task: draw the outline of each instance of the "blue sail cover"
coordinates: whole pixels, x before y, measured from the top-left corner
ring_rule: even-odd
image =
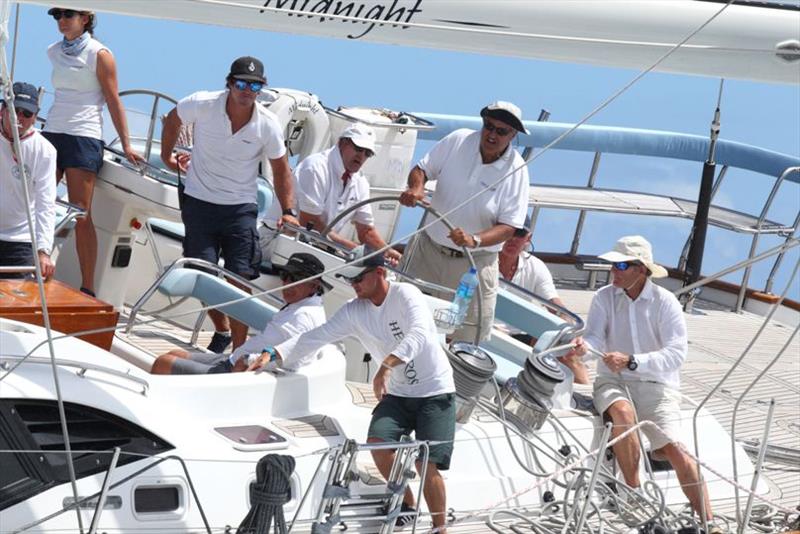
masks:
[[[583,125],[552,148],[568,150],[649,156],[704,162],[708,155],[710,139],[696,135],[629,128]],[[800,158],[736,142],[719,139],[715,155],[716,163],[776,177],[780,176],[788,167],[800,166]],[[413,114],[436,124],[435,130],[419,131],[418,138],[428,140],[438,140],[455,130],[462,128],[479,129],[482,124],[481,118],[477,117],[424,113]],[[519,134],[518,141],[521,146],[544,147],[575,125],[547,122],[525,121],[526,126],[531,135]],[[787,176],[787,180],[800,184],[800,173],[795,172]]]

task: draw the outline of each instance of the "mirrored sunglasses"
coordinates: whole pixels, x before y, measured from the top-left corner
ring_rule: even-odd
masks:
[[[237,90],[242,91],[248,89],[252,92],[256,93],[260,92],[263,88],[265,84],[261,82],[255,81],[248,81],[244,80],[236,79],[233,84]]]
[[[494,125],[489,122],[484,120],[483,123],[483,129],[490,133],[493,132],[500,136],[506,136],[515,131],[511,128],[507,127],[499,127]]]
[[[612,262],[612,268],[619,271],[626,271],[629,267],[641,265],[643,264],[639,262],[634,262],[623,261],[619,262]]]
[[[57,21],[63,17],[69,19],[74,17],[80,13],[74,10],[68,9],[62,10],[54,9],[49,12],[52,17]]]

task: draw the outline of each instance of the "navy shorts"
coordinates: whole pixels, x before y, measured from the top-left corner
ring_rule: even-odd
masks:
[[[61,133],[47,132],[41,132],[45,137],[57,149],[57,158],[56,165],[58,169],[76,168],[89,171],[95,174],[98,173],[103,164],[103,156],[104,142],[98,139]]]
[[[258,206],[254,203],[223,205],[206,202],[184,194],[181,214],[185,229],[185,236],[183,240],[183,257],[202,259],[216,264],[222,256],[226,269],[247,279],[257,279],[260,273],[261,254],[257,229]]]
[[[0,265],[5,266],[33,266],[34,262],[32,244],[28,242],[13,242],[0,240]],[[0,273],[0,278],[23,278],[32,276],[31,273]]]
[[[410,435],[414,430],[416,440],[423,441],[443,442],[430,445],[428,462],[435,464],[440,471],[449,469],[452,454],[455,429],[455,393],[448,393],[429,397],[416,398],[385,395],[373,411],[367,437],[384,441],[399,441],[402,435]]]

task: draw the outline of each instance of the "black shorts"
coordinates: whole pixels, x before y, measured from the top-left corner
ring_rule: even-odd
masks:
[[[103,141],[98,139],[61,133],[47,132],[42,132],[43,136],[57,149],[57,158],[56,165],[58,169],[76,168],[89,171],[95,174],[98,173],[103,164],[103,151],[104,145]]]
[[[34,261],[32,245],[30,242],[13,242],[0,240],[0,265],[5,266],[34,266]],[[0,273],[0,278],[24,278],[34,276],[30,273]]]
[[[216,264],[222,256],[226,269],[247,279],[259,278],[261,258],[257,228],[258,206],[254,203],[228,205],[212,204],[184,194],[181,214],[185,229],[185,236],[183,240],[183,257],[202,259]]]
[[[399,441],[402,435],[410,435],[413,430],[418,441],[442,442],[430,445],[428,462],[435,464],[440,471],[449,469],[452,454],[455,429],[455,393],[448,393],[429,397],[420,398],[402,397],[386,394],[373,411],[368,433],[368,438],[384,441]]]

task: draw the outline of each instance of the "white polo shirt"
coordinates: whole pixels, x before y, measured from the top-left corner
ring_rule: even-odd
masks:
[[[56,213],[56,182],[55,178],[56,162],[56,149],[37,130],[30,135],[21,139],[21,150],[25,168],[32,187],[29,191],[30,197],[29,209],[35,222],[35,232],[39,250],[52,251]],[[11,141],[0,135],[0,241],[31,243],[24,197],[23,183],[21,177],[18,158],[14,156]]]
[[[558,296],[551,273],[543,261],[529,253],[524,252],[518,256],[517,267],[511,282],[549,301]]]
[[[423,398],[455,391],[452,368],[440,343],[433,317],[420,290],[411,284],[392,282],[386,297],[379,307],[366,299],[353,299],[340,308],[326,323],[302,335],[292,342],[280,344],[275,347],[284,359],[285,365],[292,367],[302,366],[323,345],[351,336],[356,337],[364,346],[378,365],[391,353],[404,362],[392,369],[387,390],[390,394],[403,397]]]
[[[480,153],[480,132],[460,128],[439,141],[417,165],[424,171],[429,180],[437,180],[436,190],[433,195],[431,205],[441,213],[445,213],[514,170],[512,174],[500,183],[492,187],[465,206],[446,216],[453,226],[462,228],[469,233],[476,233],[501,223],[517,228],[522,227],[527,213],[529,197],[529,174],[523,159],[511,145],[497,161],[483,165]],[[444,246],[455,248],[454,244],[447,236],[449,232],[445,224],[437,223],[426,230],[433,241]],[[500,251],[502,243],[483,248],[490,251]]]
[[[320,217],[325,225],[331,221],[340,213],[355,204],[369,198],[370,188],[366,177],[360,172],[351,175],[346,183],[341,180],[345,170],[338,144],[326,150],[310,155],[299,164],[295,170],[296,182],[295,194],[298,202],[299,211]],[[368,225],[374,225],[372,210],[368,204],[359,208],[337,223],[332,231],[340,233],[350,221]],[[276,227],[277,220],[281,217],[281,208],[276,197],[273,202],[264,220],[272,228]]]
[[[230,205],[257,202],[257,181],[259,166],[263,156],[272,160],[282,157],[286,152],[282,128],[276,116],[262,105],[256,104],[250,121],[234,134],[225,108],[228,90],[212,92],[202,91],[188,96],[177,103],[177,114],[184,124],[194,123],[193,137],[194,141],[191,159],[185,182],[185,193],[191,197],[215,204]]]
[[[640,295],[632,301],[622,289],[609,285],[598,290],[593,299],[587,319],[584,340],[593,348],[603,353],[615,351],[634,355],[639,366],[635,371],[623,370],[619,373],[623,379],[637,381],[655,381],[666,385],[676,390],[680,389],[680,369],[688,354],[688,335],[681,305],[672,293],[648,279]],[[616,375],[600,360],[597,366],[597,376],[612,376]]]

